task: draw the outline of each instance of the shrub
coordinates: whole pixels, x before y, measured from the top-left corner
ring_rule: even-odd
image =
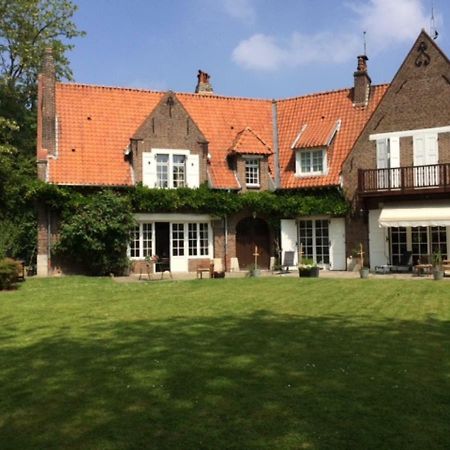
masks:
[[[0,290],[11,289],[15,284],[17,282],[20,268],[20,266],[18,262],[10,258],[5,258],[0,260]]]
[[[65,211],[60,230],[60,239],[54,249],[55,256],[60,257],[65,264],[74,266],[83,272],[92,275],[122,274],[128,268],[129,264],[126,252],[131,230],[135,223],[131,211],[128,199],[108,190],[105,190],[80,199],[80,202]]]

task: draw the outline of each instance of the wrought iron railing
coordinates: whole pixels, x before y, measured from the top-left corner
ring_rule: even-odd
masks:
[[[414,166],[384,169],[359,169],[358,174],[358,186],[360,194],[383,192],[397,192],[402,193],[410,191],[415,192],[421,189],[432,189],[440,188],[443,190],[450,190],[450,163],[440,164],[420,166]]]

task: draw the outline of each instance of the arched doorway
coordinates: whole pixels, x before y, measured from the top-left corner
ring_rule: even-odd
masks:
[[[266,221],[260,218],[247,217],[238,222],[236,229],[236,255],[239,261],[240,267],[244,269],[254,263],[254,255],[255,246],[258,246],[258,266],[264,269],[268,269],[270,264],[270,234],[269,227]]]

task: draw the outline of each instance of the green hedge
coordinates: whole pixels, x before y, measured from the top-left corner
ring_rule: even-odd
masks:
[[[17,283],[20,269],[20,264],[16,261],[10,258],[5,258],[0,260],[0,290],[11,289]]]

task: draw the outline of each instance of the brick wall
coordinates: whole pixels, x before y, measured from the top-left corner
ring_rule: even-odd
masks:
[[[376,168],[376,141],[369,141],[370,134],[407,130],[430,128],[450,125],[450,63],[426,35],[421,34],[376,110],[357,141],[351,153],[344,164],[343,169],[344,190],[347,197],[358,207],[357,197],[358,169],[367,169]],[[400,139],[400,162],[402,166],[412,165],[413,160],[412,147],[412,137]],[[439,162],[450,162],[450,138],[448,134],[439,136]],[[415,63],[425,57],[420,49],[421,41],[427,45],[425,52],[431,60],[427,66],[423,64],[419,66]]]
[[[260,185],[259,187],[246,187],[245,167],[245,163],[246,159],[241,155],[236,155],[236,174],[240,184],[242,192],[251,191],[260,191],[269,190],[271,186],[271,183],[267,156],[265,156],[261,159],[259,159]],[[251,158],[251,155],[248,155],[248,158]]]
[[[132,138],[137,139],[132,146],[132,164],[136,183],[142,182],[142,153],[151,151],[152,148],[175,149],[185,149],[190,150],[191,154],[195,154],[199,155],[199,166],[200,184],[207,181],[207,158],[208,150],[205,138],[176,97],[176,94],[169,92],[162,99],[155,109],[144,122]]]

